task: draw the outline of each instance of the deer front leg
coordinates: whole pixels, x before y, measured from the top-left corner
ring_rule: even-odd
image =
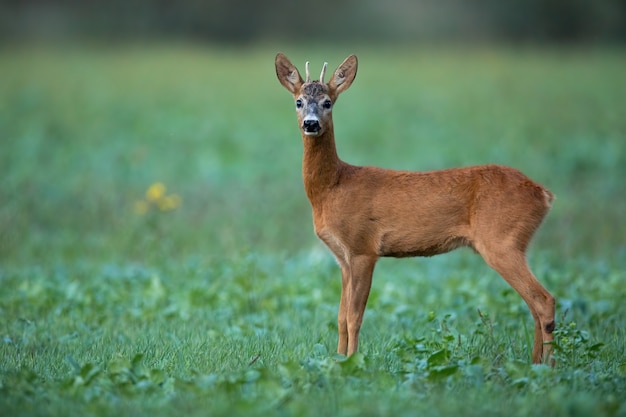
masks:
[[[366,256],[357,256],[350,260],[350,265],[347,272],[347,282],[343,282],[342,301],[343,307],[343,312],[347,329],[347,354],[351,355],[358,350],[358,343],[359,333],[363,319],[365,309],[369,295],[372,281],[372,276],[377,259],[376,257]],[[341,346],[341,328],[340,326],[340,348]],[[340,305],[340,314],[342,314],[342,310]]]
[[[348,343],[348,335],[347,312],[349,293],[349,272],[347,266],[343,265],[341,266],[342,280],[342,288],[338,316],[338,342],[337,353],[343,355],[347,355]]]

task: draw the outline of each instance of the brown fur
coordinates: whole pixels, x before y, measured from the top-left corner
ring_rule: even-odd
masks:
[[[328,100],[335,102],[339,94],[350,86],[356,75],[357,61],[355,56],[349,56],[335,72],[327,85],[316,82],[304,83],[298,71],[283,54],[277,54],[276,70],[279,81],[298,99],[305,103],[297,111],[304,146],[303,165],[304,186],[312,207],[315,232],[334,254],[342,270],[342,292],[338,317],[339,331],[338,353],[350,355],[357,350],[359,332],[370,288],[375,263],[379,257],[433,256],[464,246],[471,247],[519,293],[528,305],[535,322],[535,337],[532,358],[534,362],[549,361],[554,327],[555,299],[536,279],[527,265],[525,253],[531,239],[549,209],[554,195],[516,169],[504,166],[489,165],[424,172],[399,171],[370,167],[353,166],[340,160],[336,151],[331,110],[322,108],[320,104]],[[322,127],[317,135],[307,134],[302,129],[304,119],[314,113]]]

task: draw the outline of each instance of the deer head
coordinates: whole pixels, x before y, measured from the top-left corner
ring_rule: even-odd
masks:
[[[285,55],[278,53],[275,59],[277,77],[282,85],[294,96],[299,125],[304,136],[320,136],[328,131],[332,131],[332,108],[339,94],[347,89],[352,83],[356,76],[358,63],[355,55],[351,55],[336,69],[328,83],[323,82],[327,64],[324,64],[318,81],[310,81],[309,62],[305,64],[307,79],[303,80],[298,70],[288,59]]]

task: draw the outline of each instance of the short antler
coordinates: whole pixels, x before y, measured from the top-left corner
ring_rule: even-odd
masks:
[[[320,83],[324,83],[324,78],[328,63],[324,61],[323,67],[321,71],[320,78]],[[306,61],[305,66],[306,79],[305,80],[306,83],[310,82],[310,80],[309,61]]]
[[[321,71],[320,78],[320,83],[324,84],[324,78],[328,63],[326,62],[324,62],[323,67]]]

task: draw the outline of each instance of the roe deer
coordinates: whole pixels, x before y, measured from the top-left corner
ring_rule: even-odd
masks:
[[[464,246],[470,246],[519,293],[528,306],[534,319],[535,329],[532,359],[534,363],[551,362],[551,343],[555,326],[555,299],[537,280],[528,267],[525,253],[530,240],[548,211],[553,199],[552,193],[517,170],[506,166],[486,165],[426,172],[397,171],[372,167],[353,166],[342,161],[336,152],[332,116],[332,108],[340,94],[351,86],[357,71],[357,57],[351,54],[336,70],[328,82],[324,83],[325,63],[318,81],[311,81],[307,61],[305,81],[285,55],[278,53],[275,59],[276,74],[281,84],[293,95],[304,148],[302,168],[304,187],[312,208],[315,233],[334,254],[341,269],[342,289],[338,315],[338,354],[350,355],[357,351],[359,332],[371,286],[373,270],[379,257],[433,256]]]

